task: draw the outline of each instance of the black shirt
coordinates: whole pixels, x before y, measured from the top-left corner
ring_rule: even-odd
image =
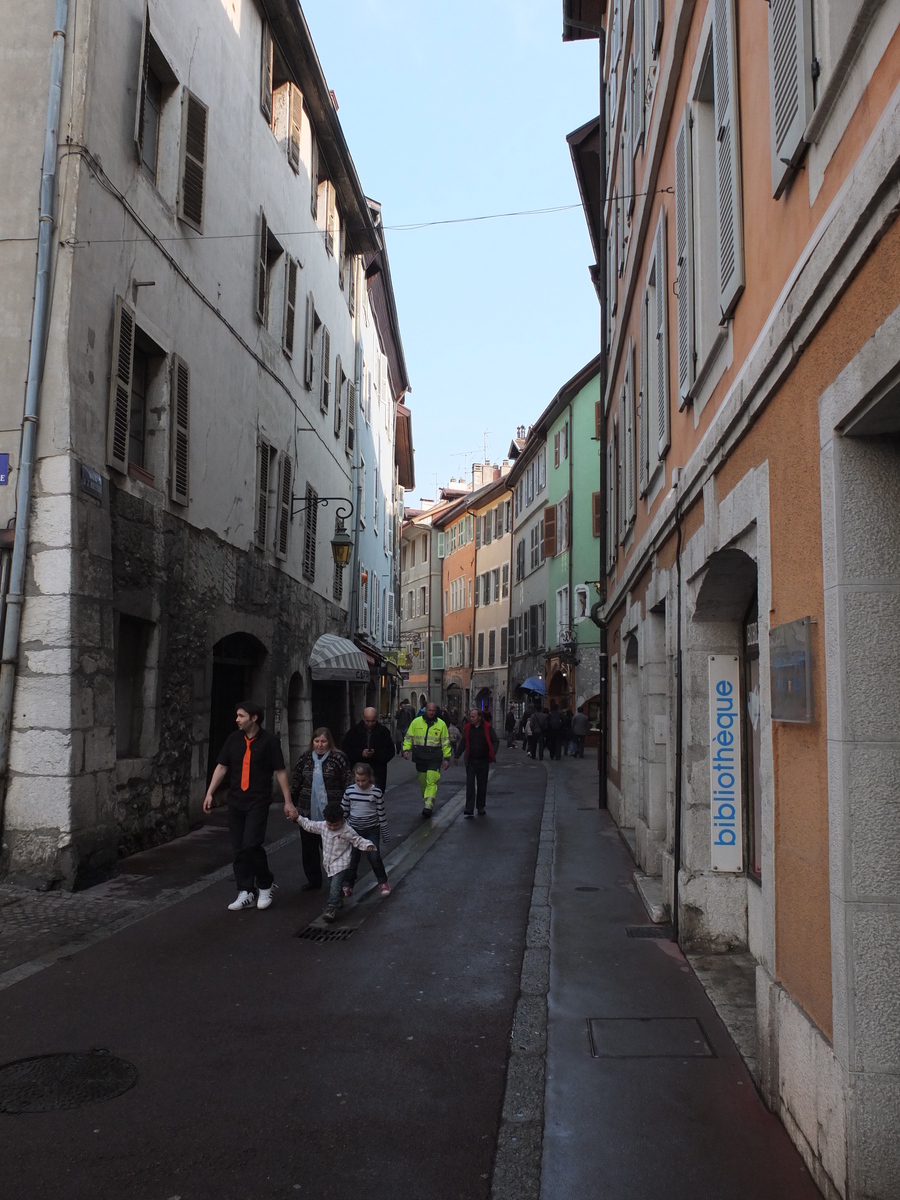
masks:
[[[228,767],[230,773],[228,792],[229,802],[248,804],[271,800],[273,772],[285,769],[285,765],[279,739],[273,734],[261,728],[250,744],[249,788],[246,792],[241,789],[242,767],[247,744],[244,734],[237,730],[231,733],[223,745],[217,760],[218,764]]]

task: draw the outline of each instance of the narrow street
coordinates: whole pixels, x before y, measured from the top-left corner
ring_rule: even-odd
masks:
[[[359,1193],[378,1200],[581,1199],[662,1196],[687,1200],[805,1200],[818,1195],[781,1124],[765,1109],[739,1056],[692,972],[673,942],[624,937],[623,927],[647,921],[630,880],[631,860],[607,816],[596,808],[596,771],[592,762],[533,763],[517,751],[503,751],[491,778],[486,819],[462,820],[459,802],[463,773],[455,766],[442,781],[435,829],[422,836],[417,788],[408,763],[393,763],[387,800],[393,852],[403,855],[392,895],[344,911],[350,937],[322,944],[294,936],[320,913],[323,893],[302,893],[297,835],[285,843],[280,805],[272,807],[269,827],[279,891],[271,911],[226,912],[234,888],[227,875],[173,903],[174,888],[188,886],[183,863],[221,862],[222,844],[207,832],[126,861],[117,880],[96,890],[133,922],[80,950],[54,945],[55,963],[13,982],[10,970],[0,981],[0,1061],[101,1048],[135,1066],[137,1083],[115,1099],[60,1111],[1,1114],[5,1193],[30,1200],[259,1200],[298,1196],[320,1200]],[[608,1027],[621,1018],[665,1018],[647,1043]],[[134,921],[140,890],[164,906]],[[0,906],[0,936],[17,905]],[[33,898],[34,913],[54,896]]]

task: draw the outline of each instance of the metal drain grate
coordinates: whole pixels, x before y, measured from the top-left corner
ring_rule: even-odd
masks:
[[[71,1053],[57,1053],[10,1062],[0,1066],[0,1112],[13,1114],[46,1112],[64,1110],[114,1098],[129,1090],[138,1082],[139,1074],[134,1065],[103,1050],[94,1050],[87,1054]]]
[[[300,939],[312,941],[316,943],[339,942],[348,940],[355,931],[351,928],[324,928],[311,924],[298,932],[295,936]]]
[[[631,938],[646,939],[673,940],[673,931],[672,926],[668,925],[645,925],[625,926],[626,935]]]

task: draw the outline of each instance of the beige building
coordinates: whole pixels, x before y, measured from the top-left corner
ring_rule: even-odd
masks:
[[[512,499],[505,482],[510,463],[504,462],[495,485],[479,494],[470,509],[474,522],[475,556],[474,581],[474,623],[470,706],[493,712],[496,720],[504,716],[509,695],[508,679],[511,552],[512,536]]]

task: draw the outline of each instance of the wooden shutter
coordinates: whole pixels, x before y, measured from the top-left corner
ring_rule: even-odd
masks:
[[[544,509],[544,556],[547,558],[555,556],[557,551],[557,515],[555,506],[549,505]]]
[[[355,315],[357,299],[358,261],[356,256],[351,255],[349,265],[348,307],[351,316]]]
[[[593,492],[591,499],[592,527],[592,537],[600,537],[602,530],[602,525],[603,499],[602,492]]]
[[[189,499],[189,433],[190,411],[190,373],[188,365],[178,356],[174,356],[172,365],[170,423],[170,497],[173,502],[187,506]]]
[[[559,467],[560,459],[560,435],[558,431],[554,435],[554,467]]]
[[[635,354],[633,342],[629,345],[627,373],[625,383],[625,412],[624,439],[625,479],[624,483],[626,528],[636,519],[635,452],[635,390],[634,386],[635,366]]]
[[[306,496],[304,543],[302,563],[301,567],[303,576],[310,582],[315,582],[316,552],[317,538],[318,494],[311,485],[307,483]]]
[[[335,362],[335,384],[334,407],[334,433],[335,437],[340,437],[342,430],[342,415],[343,385],[344,379],[340,356],[337,356]],[[377,485],[376,487],[376,499],[377,497]]]
[[[676,298],[677,297],[679,409],[684,408],[694,382],[696,365],[694,319],[693,219],[692,190],[691,108],[690,103],[685,109],[675,143]]]
[[[769,0],[769,49],[770,111],[773,196],[780,196],[805,149],[804,132],[812,116],[814,102],[812,64],[812,0]]]
[[[107,464],[122,473],[127,471],[134,346],[135,322],[134,308],[120,297],[116,297],[111,366],[111,380],[107,434]]]
[[[304,366],[304,382],[307,389],[312,389],[314,374],[314,347],[315,325],[315,304],[313,295],[310,291],[307,296],[306,325],[306,336]]]
[[[287,155],[289,163],[295,173],[299,173],[300,163],[303,99],[302,94],[297,86],[292,83],[288,85],[288,126]]]
[[[285,453],[281,459],[281,466],[279,486],[279,516],[275,552],[276,558],[285,559],[288,551],[291,520],[292,496],[292,458]]]
[[[655,240],[655,328],[657,363],[656,382],[657,452],[662,459],[670,444],[670,425],[668,371],[668,302],[667,285],[665,208],[660,213]]]
[[[650,354],[654,351],[651,347],[648,308],[648,294],[645,289],[641,304],[640,387],[638,399],[638,454],[639,464],[638,475],[640,495],[645,495],[648,489],[649,481],[648,475],[650,402],[649,385],[649,372]]]
[[[347,415],[345,448],[348,455],[352,455],[355,445],[355,425],[356,403],[356,386],[352,381],[348,381],[347,390],[347,400],[346,411]]]
[[[632,135],[633,151],[636,156],[639,145],[645,144],[645,97],[646,91],[644,41],[644,0],[634,0],[633,15],[633,57],[634,61],[632,102]]]
[[[742,201],[734,0],[714,0],[713,27],[713,47],[716,139],[716,157],[719,305],[723,320],[730,316],[743,290],[745,281],[744,270]]]
[[[445,645],[443,641],[433,641],[431,644],[431,670],[443,670],[445,663]]]
[[[178,217],[198,231],[202,232],[204,209],[205,171],[207,147],[208,108],[185,88],[183,97],[182,152],[178,206]]]
[[[331,379],[330,374],[331,367],[330,360],[330,334],[327,328],[323,326],[322,331],[321,352],[322,356],[321,365],[321,383],[320,406],[323,413],[329,411]]]
[[[260,441],[258,449],[257,521],[256,534],[256,543],[264,549],[266,545],[268,526],[268,507],[270,448],[266,442]]]
[[[333,256],[337,215],[336,210],[336,191],[333,183],[329,180],[326,184],[325,243],[328,255]]]
[[[137,160],[140,165],[143,155],[143,144],[145,113],[146,95],[149,72],[150,34],[149,0],[144,0],[144,9],[141,38],[134,136]]]
[[[283,341],[283,349],[288,358],[293,357],[296,317],[296,308],[298,273],[299,262],[286,254],[285,277],[285,295]]]
[[[268,231],[267,222],[263,209],[260,207],[258,222],[258,250],[256,280],[256,314],[261,323],[265,325],[267,321],[268,293]]]
[[[263,19],[261,41],[260,82],[260,100],[261,110],[267,121],[271,123],[272,117],[273,75],[273,53],[274,49],[271,29],[267,20]]]

